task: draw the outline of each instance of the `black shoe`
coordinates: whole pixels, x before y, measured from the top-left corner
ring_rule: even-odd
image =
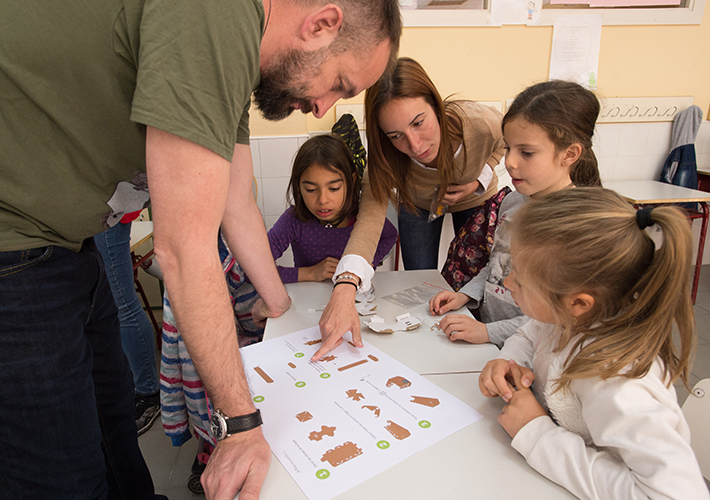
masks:
[[[205,469],[206,464],[200,462],[196,455],[191,470],[191,474],[188,480],[188,489],[195,494],[204,495],[204,490],[201,484],[201,476]]]
[[[159,393],[154,394],[156,395],[146,396],[135,395],[135,418],[138,431],[137,434],[139,436],[149,430],[153,423],[160,416],[160,410]]]

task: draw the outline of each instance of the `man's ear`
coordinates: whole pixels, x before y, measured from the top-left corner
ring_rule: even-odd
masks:
[[[576,318],[590,311],[595,304],[595,300],[593,296],[587,293],[576,293],[568,296],[563,299],[564,304],[570,315]]]
[[[573,144],[567,147],[563,153],[563,157],[562,160],[567,167],[571,166],[575,162],[579,159],[582,153],[583,148],[581,144],[577,143],[573,143]]]
[[[300,37],[304,45],[302,46],[304,50],[313,51],[328,46],[337,36],[343,21],[343,12],[339,6],[332,4],[326,4],[317,10],[307,15],[301,27],[300,33]]]

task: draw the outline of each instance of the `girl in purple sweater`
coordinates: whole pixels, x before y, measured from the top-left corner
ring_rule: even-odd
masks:
[[[330,135],[318,135],[305,142],[298,152],[294,161],[288,192],[290,206],[267,233],[274,259],[278,259],[291,244],[295,267],[277,266],[283,283],[302,281],[320,281],[331,279],[349,238],[358,213],[360,194],[360,180],[350,151],[341,139]],[[377,267],[395,244],[398,231],[386,220],[372,264]]]

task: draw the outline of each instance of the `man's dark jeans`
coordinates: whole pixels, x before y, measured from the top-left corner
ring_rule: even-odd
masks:
[[[121,345],[117,312],[100,256],[90,238],[79,253],[55,246],[22,251],[0,252],[0,474],[3,478],[0,494],[1,499],[140,499],[155,498],[151,477],[138,446],[134,413],[134,392],[132,375]]]

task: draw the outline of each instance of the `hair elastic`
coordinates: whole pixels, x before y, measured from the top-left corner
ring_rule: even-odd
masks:
[[[642,230],[654,224],[653,219],[652,221],[651,213],[654,207],[650,206],[647,206],[637,210],[636,215],[637,223],[640,229]]]

